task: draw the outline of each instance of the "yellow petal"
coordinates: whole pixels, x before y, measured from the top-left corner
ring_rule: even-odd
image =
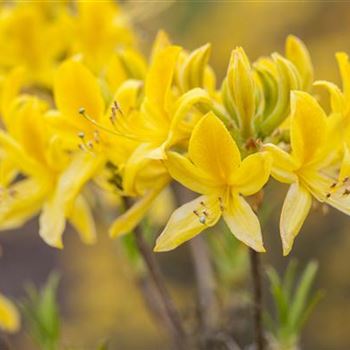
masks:
[[[188,159],[183,156],[178,154],[174,152],[169,152],[167,155],[167,160],[164,162],[170,174],[174,179],[193,191],[199,193],[204,194],[208,194],[213,192],[218,186],[214,179],[210,178],[207,174],[197,167]]]
[[[347,54],[343,52],[337,52],[336,57],[338,64],[341,76],[343,88],[343,91],[345,96],[345,100],[349,102],[350,96],[350,64],[349,59]]]
[[[85,153],[78,153],[72,160],[70,164],[67,168],[61,175],[57,183],[55,191],[49,200],[44,205],[40,218],[40,235],[48,245],[59,248],[63,248],[62,240],[62,236],[65,226],[65,219],[71,215],[76,198],[84,185],[93,177],[103,164],[104,160],[103,156],[95,156]]]
[[[109,230],[110,237],[115,238],[120,236],[124,234],[130,233],[140,222],[145,216],[152,205],[155,199],[163,189],[164,185],[148,192],[129,209],[123,214],[116,219]]]
[[[342,182],[345,180],[343,179],[349,178],[350,174],[350,150],[348,146],[345,146],[343,159],[341,164],[340,173],[339,171],[338,181]]]
[[[8,113],[10,109],[10,107],[13,102],[15,98],[20,92],[21,88],[23,84],[25,71],[24,71],[23,67],[17,67],[10,71],[2,83],[1,92],[0,103],[1,115],[5,125],[8,129],[9,124],[11,124],[11,119]]]
[[[194,237],[208,227],[215,226],[221,215],[220,206],[218,197],[210,196],[202,196],[190,202],[185,204],[173,212],[166,226],[161,234],[158,238],[154,250],[158,252],[167,251],[174,249],[178,246]]]
[[[15,332],[19,329],[20,325],[20,316],[16,308],[12,302],[1,294],[0,295],[0,328],[5,331],[7,332],[11,332],[11,333]]]
[[[40,163],[35,160],[28,155],[20,144],[7,133],[1,130],[0,131],[0,146],[4,151],[6,155],[10,157],[17,169],[23,171],[24,174],[40,177],[44,174],[47,174],[47,169]]]
[[[312,162],[316,162],[321,156],[326,144],[327,132],[327,119],[326,115],[314,97],[306,93],[298,91],[300,92],[292,92],[291,103],[291,138],[292,154],[300,164],[306,164]]]
[[[266,151],[261,153],[256,153],[249,156],[242,161],[241,165],[237,171],[231,178],[231,182],[234,187],[238,188],[239,192],[245,196],[251,195],[257,192],[265,185],[269,178],[271,170],[272,159]]]
[[[92,244],[96,243],[97,238],[95,224],[93,216],[89,206],[87,202],[82,195],[81,195],[76,198],[72,210],[69,216],[69,221],[78,232],[82,241],[86,244]]]
[[[207,173],[210,177],[214,178],[223,183],[228,183],[230,177],[233,171],[237,169],[240,164],[240,153],[236,144],[225,126],[220,119],[216,117],[213,113],[210,112],[198,122],[193,131],[189,145],[189,156],[193,163],[203,171]]]
[[[181,123],[185,123],[185,118],[193,107],[200,104],[203,107],[210,108],[211,104],[211,100],[208,94],[205,90],[198,88],[194,88],[181,96],[176,102],[170,128],[169,135],[167,142],[168,146],[176,141],[181,140],[181,132],[178,136]]]
[[[160,29],[157,33],[157,34],[152,46],[152,51],[151,55],[152,61],[157,53],[165,48],[170,46],[171,44],[170,40],[167,33],[165,31],[161,30]]]
[[[298,183],[293,183],[290,187],[284,202],[280,219],[280,232],[282,241],[283,249],[283,253],[285,256],[289,254],[292,248],[294,240],[301,228],[310,210],[312,202],[312,198],[310,194],[307,189]]]
[[[2,198],[0,204],[0,229],[14,229],[24,224],[25,222],[38,213],[44,201],[49,189],[48,184],[40,183],[36,180],[30,178],[28,179],[22,180],[13,185],[8,189],[3,189]]]
[[[298,167],[298,165],[290,154],[284,151],[276,145],[272,144],[266,144],[262,147],[272,156],[272,164],[271,175],[278,181],[285,183],[292,183],[297,181],[297,177],[294,172]]]
[[[158,50],[155,54],[154,58],[149,69],[146,79],[145,88],[145,94],[150,103],[162,110],[166,107],[167,101],[167,97],[172,81],[177,60],[179,54],[182,48],[175,46],[169,46],[162,49]]]
[[[301,76],[302,80],[302,90],[308,91],[311,87],[313,79],[313,68],[311,60],[310,55],[304,43],[298,38],[292,35],[289,35],[286,42],[286,57],[295,65],[299,72]]]
[[[346,194],[347,182],[344,183],[339,186],[333,187],[334,183],[334,179],[315,171],[303,174],[303,180],[311,193],[318,201],[326,203],[347,215],[350,215],[350,196]]]
[[[98,121],[104,112],[104,103],[97,80],[89,70],[79,62],[71,60],[68,60],[62,64],[57,70],[54,87],[54,94],[57,107],[64,115],[70,118],[80,118],[79,113],[80,108],[84,108],[87,114],[92,118]]]
[[[142,184],[138,183],[138,178],[145,173],[144,169],[149,169],[149,165],[154,161],[150,159],[155,150],[154,145],[150,144],[142,143],[137,147],[128,159],[126,163],[124,168],[123,179],[123,189],[127,195],[138,195],[140,194],[138,190],[139,187],[142,187]]]
[[[230,230],[235,237],[253,249],[258,252],[265,252],[265,248],[264,248],[259,220],[248,203],[244,199],[241,195],[233,195],[227,203],[225,203],[225,207],[223,213],[223,217]]]
[[[45,151],[47,146],[48,134],[43,115],[44,111],[43,105],[40,100],[36,98],[28,97],[20,102],[16,108],[13,108],[9,114],[12,119],[12,125],[9,126],[9,132],[23,147],[26,152],[40,163],[45,164]]]
[[[253,78],[253,71],[251,67],[247,56],[242,48],[237,48],[232,53],[227,75],[228,80],[228,84],[236,109],[240,123],[241,130],[244,137],[249,137],[252,133],[252,123],[256,108],[255,104],[256,100],[255,87],[255,82]]]
[[[344,96],[338,87],[338,86],[333,83],[323,80],[319,80],[321,81],[316,81],[313,86],[318,86],[323,87],[328,90],[328,91],[330,95],[330,100],[332,112],[338,113],[342,113],[345,109],[346,103]]]

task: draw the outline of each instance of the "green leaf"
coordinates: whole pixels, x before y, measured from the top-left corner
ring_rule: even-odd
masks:
[[[298,264],[296,259],[292,259],[289,263],[286,271],[285,274],[283,282],[283,290],[286,297],[288,303],[290,302],[291,296],[296,274],[297,266]]]
[[[318,268],[318,264],[315,262],[310,262],[307,266],[299,282],[298,288],[297,288],[295,297],[290,309],[290,318],[289,320],[291,327],[295,328],[298,322],[301,318],[304,310],[306,306],[308,296]]]
[[[52,273],[48,279],[45,286],[41,290],[37,290],[33,285],[28,285],[26,289],[27,293],[27,296],[20,304],[24,319],[27,324],[28,330],[29,333],[32,337],[39,345],[42,350],[57,350],[60,336],[60,318],[58,305],[56,300],[56,296],[59,280],[58,274]]]

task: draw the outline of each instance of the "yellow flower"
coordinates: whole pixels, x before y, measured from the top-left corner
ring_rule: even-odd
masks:
[[[19,329],[20,325],[20,317],[18,312],[16,308],[11,301],[7,299],[7,298],[0,294],[0,329],[4,330],[4,331],[12,333],[17,331]]]
[[[177,209],[171,216],[167,225],[157,241],[155,251],[167,251],[175,248],[179,245],[195,236],[208,227],[214,226],[222,216],[233,234],[240,240],[257,251],[261,252],[265,251],[262,240],[260,225],[258,219],[249,205],[241,195],[248,196],[259,191],[268,180],[270,172],[270,158],[263,153],[252,154],[242,161],[237,145],[224,125],[214,114],[210,112],[200,120],[194,129],[189,144],[188,158],[173,152],[169,153],[166,163],[171,176],[191,190],[203,195]]]
[[[29,82],[50,87],[52,83],[54,68],[59,57],[63,55],[67,47],[67,30],[66,26],[67,10],[66,5],[61,3],[54,3],[44,6],[38,3],[19,3],[12,6],[5,6],[1,8],[0,23],[0,49],[2,53],[0,60],[0,67],[6,71],[14,67],[23,67]]]
[[[345,213],[350,214],[350,202],[348,197],[339,192],[331,193],[332,189],[335,185],[334,181],[327,170],[333,152],[328,142],[328,120],[323,110],[312,96],[303,92],[293,92],[291,99],[291,123],[290,127],[291,143],[291,153],[289,154],[273,144],[268,144],[263,147],[273,156],[272,176],[281,182],[291,184],[286,198],[283,205],[280,221],[280,230],[283,246],[283,254],[288,255],[293,246],[293,242],[310,210],[313,196],[319,201],[326,202]]]
[[[4,188],[0,208],[0,229],[7,229],[19,227],[42,209],[40,220],[40,234],[47,244],[57,247],[62,247],[62,234],[64,230],[66,219],[70,221],[80,234],[83,241],[87,243],[93,243],[96,238],[95,228],[90,209],[83,196],[79,195],[82,187],[86,182],[99,167],[99,163],[97,159],[86,153],[79,152],[69,157],[65,152],[57,138],[49,133],[45,122],[44,113],[47,107],[42,102],[35,98],[26,96],[18,98],[13,104],[8,116],[7,131],[0,130],[1,164],[11,164],[6,169],[2,168],[3,172],[2,176]],[[24,178],[16,181],[18,173]]]
[[[134,45],[135,41],[134,35],[130,27],[127,16],[123,13],[115,1],[87,2],[78,1],[77,4],[77,16],[73,19],[73,38],[72,43],[73,49],[73,53],[78,54],[82,54],[84,61],[95,73],[100,72],[115,50],[125,47],[130,47]]]
[[[330,133],[333,137],[329,139],[333,148],[340,150],[342,154],[345,147],[350,147],[350,62],[347,54],[341,52],[336,54],[336,57],[338,64],[342,82],[342,92],[338,86],[333,83],[324,80],[316,81],[314,85],[326,88],[330,94],[331,113],[329,117]]]

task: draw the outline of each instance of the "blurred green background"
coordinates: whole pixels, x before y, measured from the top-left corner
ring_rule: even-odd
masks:
[[[102,338],[111,338],[112,349],[166,349],[166,338],[145,308],[139,291],[134,284],[135,276],[120,248],[118,240],[111,242],[107,237],[107,220],[96,215],[99,223],[99,243],[93,247],[84,247],[71,231],[65,232],[65,250],[59,251],[49,248],[39,239],[37,224],[35,220],[16,232],[5,232],[0,235],[0,290],[13,298],[23,297],[23,286],[26,281],[32,281],[38,285],[43,284],[52,269],[60,271],[62,278],[59,290],[59,300],[64,317],[63,334],[65,344],[73,344],[83,349],[93,349]],[[211,63],[218,74],[219,82],[225,72],[231,50],[236,46],[243,46],[252,61],[262,55],[267,55],[274,51],[283,52],[285,39],[289,33],[301,38],[309,48],[315,68],[316,79],[331,79],[339,84],[334,52],[341,50],[350,53],[350,2],[323,1],[296,2],[232,1],[186,1],[169,3],[168,2],[124,2],[128,9],[137,7],[145,15],[132,20],[141,39],[141,44],[147,53],[158,29],[163,28],[169,33],[172,40],[188,49],[193,49],[208,42],[213,44]],[[318,259],[320,266],[316,286],[325,290],[326,295],[316,309],[308,323],[302,338],[302,348],[309,350],[350,350],[350,275],[349,271],[350,231],[350,218],[330,209],[327,215],[320,207],[314,209],[303,228],[290,257],[283,258],[277,229],[281,205],[287,187],[273,184],[267,189],[267,199],[275,205],[268,223],[264,229],[264,237],[267,242],[268,252],[263,258],[265,264],[272,264],[281,272],[291,257],[297,257],[302,266],[311,259]],[[174,252],[158,256],[169,286],[183,312],[193,307],[195,290],[193,275],[187,243]],[[15,349],[31,350],[36,348],[24,332],[9,338],[16,344]],[[236,317],[250,319],[249,311]],[[268,288],[264,292],[268,304]],[[205,233],[212,236],[221,232]]]

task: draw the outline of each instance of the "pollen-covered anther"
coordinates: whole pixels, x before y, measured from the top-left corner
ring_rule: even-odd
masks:
[[[204,225],[205,223],[206,225],[206,221],[208,217],[208,212],[205,210],[203,210],[200,214],[197,210],[193,210],[193,213],[199,218],[199,222]]]
[[[199,216],[199,221],[201,224],[205,224],[206,222],[206,216],[202,215],[203,216]]]
[[[223,201],[222,197],[218,197],[219,202],[219,206],[222,213],[223,212],[225,208],[224,207]]]
[[[343,191],[343,195],[347,195],[346,196],[350,194],[350,189],[349,188],[345,188],[344,193]]]

